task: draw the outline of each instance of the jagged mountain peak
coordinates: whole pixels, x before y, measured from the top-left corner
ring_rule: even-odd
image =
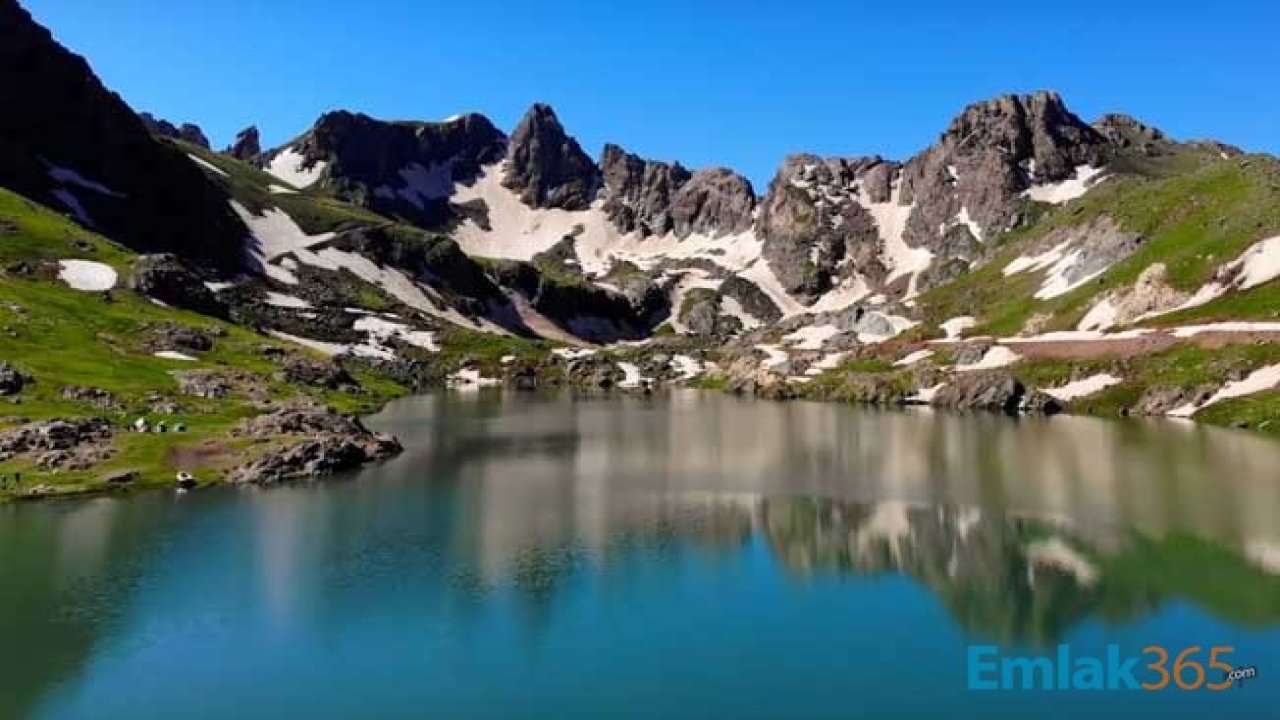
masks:
[[[237,133],[232,144],[223,151],[227,155],[246,162],[255,162],[262,153],[259,130],[254,124]]]
[[[344,200],[380,213],[431,228],[447,223],[451,217],[447,201],[456,183],[472,183],[484,166],[499,161],[505,152],[506,136],[485,116],[471,112],[442,122],[383,120],[358,112],[337,110],[322,114],[310,130],[284,146],[269,153],[264,164],[269,171],[295,187],[323,189]]]
[[[206,135],[198,125],[191,123],[184,123],[176,125],[162,118],[158,118],[147,112],[142,112],[138,116],[153,134],[190,143],[206,149],[210,149],[210,143]]]
[[[504,185],[517,193],[524,203],[533,207],[583,210],[590,206],[600,185],[600,170],[575,139],[568,135],[553,109],[547,104],[535,103],[526,113],[510,137],[506,156],[507,164]]]

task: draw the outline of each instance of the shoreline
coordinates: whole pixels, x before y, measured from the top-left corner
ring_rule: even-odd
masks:
[[[1266,440],[1280,441],[1280,426],[1238,428],[1227,422],[1212,422],[1186,417],[1133,416],[1104,412],[1100,406],[1066,403],[1058,413],[1008,412],[982,407],[940,407],[930,403],[911,399],[887,402],[878,402],[806,396],[770,397],[693,383],[660,383],[653,387],[596,389],[562,384],[525,388],[511,384],[463,389],[444,387],[420,393],[406,393],[381,400],[376,406],[354,415],[362,422],[380,414],[396,403],[436,395],[454,395],[460,397],[480,395],[519,395],[553,393],[567,393],[597,399],[616,399],[626,397],[655,399],[683,391],[724,394],[755,402],[785,403],[796,402],[848,405],[864,409],[894,412],[938,412],[960,416],[981,414],[1020,418],[1051,418],[1056,415],[1120,423],[1170,423],[1229,432],[1244,432]],[[397,454],[368,460],[336,472],[283,477],[269,482],[237,482],[230,479],[234,466],[228,466],[189,490],[178,490],[172,478],[166,479],[141,477],[126,483],[113,484],[102,481],[96,483],[40,484],[23,493],[0,490],[0,505],[127,496],[137,493],[171,490],[175,492],[198,492],[206,489],[245,486],[268,487],[316,482],[353,473],[394,459]],[[42,487],[42,492],[31,492]]]

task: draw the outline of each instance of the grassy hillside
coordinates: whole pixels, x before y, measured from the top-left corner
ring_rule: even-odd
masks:
[[[239,390],[224,399],[210,400],[181,394],[173,372],[200,369],[235,371],[241,378],[239,385],[263,390],[281,402],[307,395],[338,409],[352,412],[375,407],[404,389],[384,379],[358,372],[363,391],[360,395],[295,386],[278,379],[279,367],[263,350],[269,347],[301,355],[300,350],[237,326],[192,313],[158,305],[137,294],[119,287],[104,294],[74,290],[56,278],[56,265],[45,264],[60,259],[82,259],[107,263],[119,272],[122,286],[130,271],[133,254],[44,208],[0,189],[0,265],[8,269],[0,273],[0,358],[35,380],[17,397],[0,399],[0,433],[25,421],[77,417],[104,417],[119,428],[141,415],[190,428],[185,434],[117,434],[111,459],[86,471],[40,470],[28,460],[0,462],[0,475],[23,474],[22,486],[5,488],[0,497],[21,493],[43,483],[70,492],[97,487],[103,476],[115,470],[134,469],[140,473],[142,484],[170,482],[184,452],[205,446],[205,452],[184,454],[208,459],[181,463],[184,470],[216,472],[228,462],[226,433],[238,420],[264,411]],[[196,362],[155,357],[157,331],[174,327],[194,329],[214,339],[208,352],[178,348],[196,358]],[[95,388],[115,399],[111,409],[63,396],[67,387]],[[151,410],[165,403],[177,404],[180,412],[159,416]]]
[[[919,307],[929,322],[937,323],[956,316],[974,315],[980,322],[971,334],[1014,335],[1035,315],[1049,315],[1045,330],[1073,329],[1098,295],[1129,286],[1153,263],[1165,263],[1172,288],[1192,294],[1211,278],[1218,266],[1235,258],[1256,241],[1280,234],[1280,161],[1273,157],[1249,155],[1211,163],[1191,173],[1165,178],[1119,177],[1108,180],[1084,196],[1050,213],[1035,225],[994,238],[991,258],[985,265],[951,283],[933,289],[919,298]],[[1138,250],[1090,283],[1057,298],[1039,300],[1032,297],[1044,277],[1044,272],[1023,272],[1006,277],[1001,272],[1012,260],[1028,253],[1046,234],[1063,227],[1082,226],[1101,217],[1111,217],[1123,230],[1141,234],[1144,239]],[[1271,285],[1224,297],[1213,303],[1159,318],[1151,324],[1172,324],[1204,319],[1233,318],[1275,318],[1280,310],[1280,290]]]

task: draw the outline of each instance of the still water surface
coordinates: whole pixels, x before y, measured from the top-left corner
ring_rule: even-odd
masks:
[[[833,404],[776,404],[684,391],[655,399],[486,394],[429,396],[398,402],[369,422],[404,439],[404,456],[348,478],[271,489],[231,489],[0,507],[0,718],[79,718],[877,718],[1280,717],[1280,560],[1280,442],[1182,423],[1146,424],[1063,418],[1044,420],[870,410]],[[1233,645],[1235,662],[1257,666],[1260,677],[1241,688],[1220,692],[974,692],[966,689],[965,649],[970,643],[997,644],[1006,653],[1047,654],[1064,642],[1077,654],[1100,654],[1113,642],[1136,654],[1145,646]]]

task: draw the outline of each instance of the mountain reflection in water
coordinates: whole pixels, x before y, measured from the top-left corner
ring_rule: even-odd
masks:
[[[931,594],[964,638],[1037,647],[1055,643],[1092,618],[1115,624],[1140,621],[1171,604],[1185,604],[1229,627],[1270,631],[1280,616],[1280,444],[1246,434],[1189,425],[875,411],[831,404],[759,402],[685,391],[652,399],[487,394],[429,396],[398,402],[369,422],[404,439],[406,455],[353,477],[277,488],[207,491],[178,498],[166,493],[0,509],[0,634],[29,651],[0,655],[0,716],[78,717],[108,696],[127,709],[144,694],[159,712],[169,688],[144,685],[136,697],[121,697],[152,664],[183,663],[193,678],[227,672],[212,659],[227,651],[252,662],[315,664],[352,633],[392,624],[420,641],[459,643],[513,626],[536,635],[561,626],[565,612],[609,616],[611,632],[665,635],[652,615],[664,586],[673,605],[715,601],[724,646],[759,612],[758,580],[729,594],[727,573],[759,560],[799,594],[808,583],[900,577]],[[617,651],[598,628],[579,639],[578,653]],[[846,588],[850,602],[892,589],[863,584]],[[346,651],[396,657],[397,649],[362,642]],[[822,617],[833,629],[854,619]]]

